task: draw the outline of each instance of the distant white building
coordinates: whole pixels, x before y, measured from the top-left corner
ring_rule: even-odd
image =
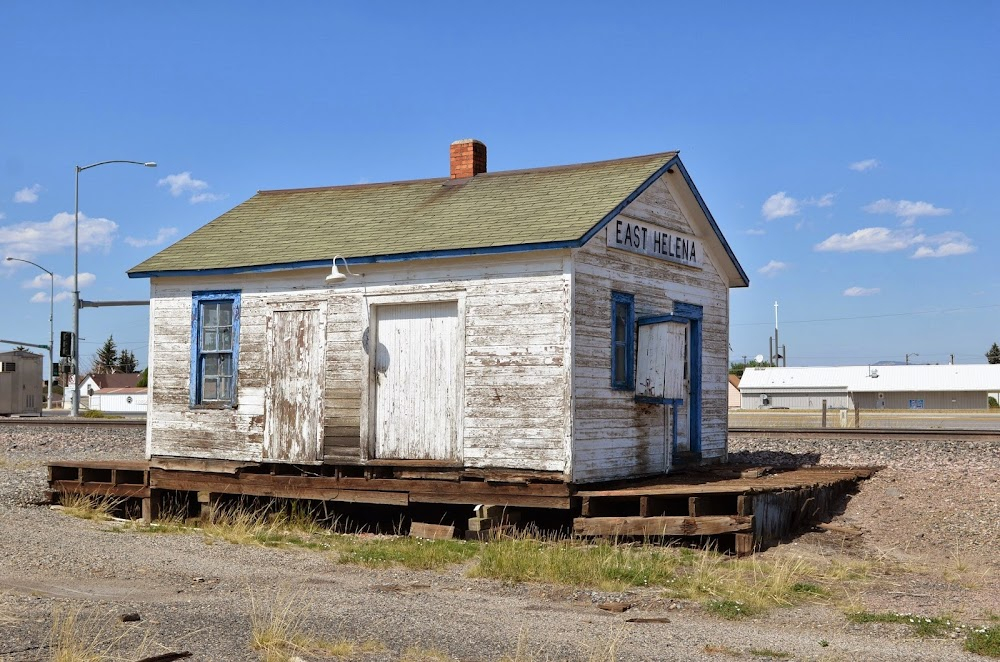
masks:
[[[988,394],[1000,390],[1000,365],[981,364],[977,365],[922,365],[767,368],[748,368],[741,377],[740,388],[743,409],[820,409],[824,399],[830,409],[954,409],[971,410],[988,408]]]

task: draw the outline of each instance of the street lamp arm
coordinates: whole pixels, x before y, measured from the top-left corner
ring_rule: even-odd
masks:
[[[83,166],[76,166],[77,173],[78,172],[106,164],[119,163],[142,165],[146,167],[155,167],[158,165],[154,162],[143,162],[128,160],[107,160]]]
[[[17,261],[27,263],[37,267],[51,276],[54,276],[53,272],[50,271],[44,267],[32,261],[20,258],[11,257],[7,257],[5,261]]]

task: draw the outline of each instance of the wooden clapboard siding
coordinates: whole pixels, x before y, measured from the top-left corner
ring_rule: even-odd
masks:
[[[464,303],[460,435],[465,466],[477,468],[509,468],[564,472],[568,468],[570,435],[570,255],[568,251],[372,265],[352,269],[363,275],[333,287],[325,285],[325,271],[313,269],[207,278],[153,278],[151,288],[151,398],[148,454],[152,455],[257,461],[262,460],[266,366],[266,319],[268,308],[285,302],[312,301],[326,304],[326,347],[322,385],[324,428],[323,456],[326,462],[364,463],[371,454],[367,432],[368,356],[365,349],[370,304],[463,297]],[[237,406],[228,410],[192,410],[189,405],[191,291],[233,289],[241,291],[241,319]]]
[[[568,252],[434,261],[409,264],[365,266],[365,284],[348,281],[331,292],[327,373],[327,455],[355,453],[362,462],[369,454],[367,370],[369,360],[362,344],[372,305],[455,299],[463,299],[462,413],[461,424],[462,456],[465,466],[565,471],[568,460],[569,360],[569,299]]]
[[[619,291],[634,294],[637,317],[670,313],[675,301],[703,306],[703,368],[702,455],[707,458],[724,457],[726,445],[728,330],[728,289],[712,261],[717,258],[708,252],[708,241],[704,244],[703,269],[696,269],[608,247],[602,230],[575,253],[573,276],[573,437],[572,480],[582,482],[615,479],[661,471],[664,453],[662,406],[634,403],[634,392],[611,390],[611,291]],[[666,180],[661,177],[621,212],[621,216],[684,234],[705,237],[689,220],[691,211],[682,209]]]

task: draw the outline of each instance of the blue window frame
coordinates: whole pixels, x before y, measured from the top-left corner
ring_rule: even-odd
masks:
[[[192,292],[192,301],[190,402],[192,406],[230,407],[236,404],[236,385],[238,370],[240,310],[240,290]]]
[[[622,390],[634,390],[635,354],[635,318],[634,295],[612,291],[611,301],[611,385],[613,389]]]

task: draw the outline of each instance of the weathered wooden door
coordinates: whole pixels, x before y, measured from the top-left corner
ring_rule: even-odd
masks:
[[[461,358],[457,301],[435,302],[376,306],[376,343],[373,361],[375,401],[375,458],[389,459],[461,461],[462,455],[458,435],[460,396],[459,370]]]
[[[297,463],[319,462],[322,458],[323,434],[323,393],[324,321],[320,307],[287,308],[283,307],[270,310],[268,314],[265,401],[264,460]]]
[[[690,395],[688,361],[688,346],[689,326],[686,322],[674,319],[669,321],[640,323],[638,330],[638,348],[636,378],[636,395],[645,398],[647,402],[659,402],[664,406],[663,431],[663,462],[665,471],[669,469],[671,449],[676,445],[677,449],[686,450],[688,446],[688,413],[690,406]]]

